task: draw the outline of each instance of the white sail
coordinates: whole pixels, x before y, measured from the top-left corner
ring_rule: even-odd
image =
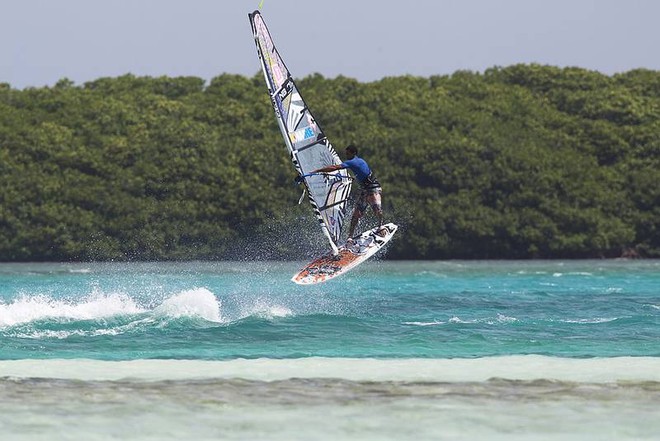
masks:
[[[290,153],[293,164],[300,175],[303,176],[309,199],[323,231],[328,238],[333,251],[337,253],[337,245],[341,232],[346,202],[350,192],[351,182],[346,169],[336,171],[331,174],[305,176],[316,169],[335,164],[340,164],[341,160],[309,110],[274,44],[264,21],[258,10],[249,15],[257,50],[277,120],[287,148]]]

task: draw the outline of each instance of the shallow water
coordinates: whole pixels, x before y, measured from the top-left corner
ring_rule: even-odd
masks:
[[[228,380],[140,382],[130,381],[108,382],[34,379],[0,381],[2,432],[12,434],[13,439],[30,439],[32,435],[48,433],[48,439],[231,439],[408,439],[413,436],[423,439],[473,439],[480,436],[489,439],[655,439],[660,428],[657,416],[659,383],[609,384],[585,384],[568,382],[495,380],[471,383],[359,382],[337,379],[293,379],[270,382],[235,379]]]
[[[660,399],[660,261],[593,261],[557,262],[369,262],[339,279],[312,287],[300,287],[288,281],[301,264],[274,262],[51,264],[2,264],[0,268],[0,426],[4,439],[410,439],[411,435],[423,439],[656,439],[660,429],[657,411]]]

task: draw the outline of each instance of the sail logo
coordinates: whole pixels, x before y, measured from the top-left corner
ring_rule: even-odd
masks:
[[[294,143],[306,140],[314,137],[315,134],[311,127],[308,127],[289,133],[290,140]]]
[[[293,84],[288,78],[282,86],[277,96],[281,99],[279,100],[284,100],[291,92],[293,89]]]

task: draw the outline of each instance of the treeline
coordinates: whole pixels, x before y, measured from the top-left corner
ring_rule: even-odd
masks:
[[[461,71],[449,76],[387,78],[366,84],[344,77],[329,79],[316,74],[297,81],[314,115],[341,155],[346,144],[356,143],[383,185],[386,218],[403,226],[389,250],[388,258],[569,258],[635,256],[660,258],[660,72],[641,69],[610,76],[587,70],[533,65],[520,65],[477,72]],[[208,82],[195,77],[134,77],[103,78],[77,86],[65,78],[52,87],[16,89],[5,83],[0,89],[0,261],[144,259],[305,258],[326,246],[307,203],[297,206],[300,189],[293,184],[294,175],[260,73],[251,78],[225,74]]]

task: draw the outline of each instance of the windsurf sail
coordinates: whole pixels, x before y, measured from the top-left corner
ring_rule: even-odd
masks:
[[[255,11],[249,16],[260,62],[276,117],[287,148],[290,154],[293,164],[306,188],[309,200],[319,221],[322,230],[327,237],[334,253],[338,253],[338,246],[347,200],[350,193],[351,181],[345,168],[328,174],[308,174],[314,170],[342,162],[304,101],[291,75],[274,44],[266,25],[259,11]]]

